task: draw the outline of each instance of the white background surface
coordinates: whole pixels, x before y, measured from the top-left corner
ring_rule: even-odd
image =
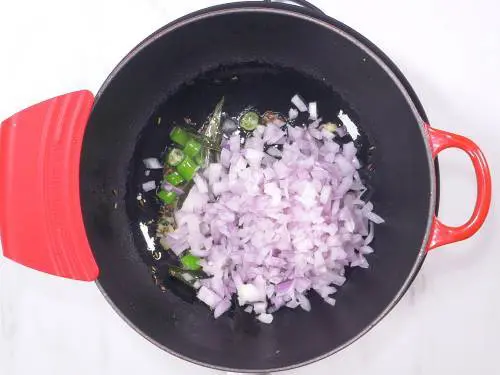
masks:
[[[351,375],[434,374],[498,374],[498,345],[500,334],[500,251],[498,247],[500,228],[494,200],[489,219],[480,233],[471,240],[439,249],[428,256],[421,272],[405,297],[385,319],[357,343],[330,358],[286,374],[347,374]],[[422,101],[434,126],[469,136],[479,144],[489,159],[496,189],[500,164],[500,6],[496,0],[428,0],[412,1],[380,0],[315,0],[314,3],[331,15],[361,32],[385,51],[404,72]],[[219,3],[214,0],[14,0],[1,0],[0,5],[0,120],[37,101],[85,87],[95,92],[119,60],[142,39],[166,23],[191,11]],[[115,314],[94,285],[63,280],[26,269],[0,257],[0,374],[15,375],[34,373],[41,375],[98,375],[164,373],[180,375],[218,373],[185,362],[161,351],[134,332]],[[472,210],[475,185],[470,163],[460,152],[448,151],[442,155],[442,218],[448,224],[461,224]]]

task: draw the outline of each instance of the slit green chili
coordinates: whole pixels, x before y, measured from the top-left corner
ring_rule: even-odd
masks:
[[[172,185],[177,186],[185,182],[184,178],[176,171],[174,171],[166,176],[166,181]]]
[[[170,137],[172,141],[182,146],[185,146],[188,141],[191,137],[189,133],[183,129],[179,127],[175,126],[172,130],[170,134]]]
[[[193,161],[189,156],[185,156],[184,158],[176,167],[177,172],[187,181],[188,181],[192,180],[194,176],[200,167],[200,166]]]
[[[185,157],[185,155],[183,151],[179,149],[175,148],[173,148],[168,154],[167,159],[167,163],[170,165],[175,167],[181,163]]]
[[[259,124],[260,120],[260,117],[258,113],[252,111],[248,111],[241,117],[239,122],[241,127],[245,130],[250,131],[252,131],[256,129]]]
[[[170,204],[174,203],[177,197],[177,196],[175,192],[162,190],[157,193],[158,198],[159,198],[166,204]]]
[[[189,157],[193,158],[199,154],[202,148],[202,146],[199,142],[192,138],[186,142],[186,143],[183,150],[185,155],[189,156]]]
[[[195,271],[200,269],[201,267],[199,263],[199,258],[193,255],[188,253],[180,258],[180,260],[182,264],[184,269],[191,270]]]

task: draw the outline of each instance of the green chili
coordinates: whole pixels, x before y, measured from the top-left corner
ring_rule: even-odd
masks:
[[[167,263],[168,269],[169,274],[173,276],[176,274],[179,275],[184,274],[188,274],[194,279],[202,279],[211,278],[200,268],[196,270],[191,270],[181,267],[173,265],[171,265]]]
[[[191,137],[190,134],[183,129],[177,126],[172,129],[170,136],[171,140],[178,144],[182,146],[185,146],[188,141]]]
[[[256,129],[259,124],[260,118],[259,114],[255,112],[251,111],[248,111],[241,117],[239,122],[241,127],[245,130],[250,131],[252,131]]]
[[[166,176],[166,181],[172,185],[177,186],[181,184],[185,181],[183,177],[176,171],[174,171]]]
[[[175,192],[162,190],[157,193],[158,198],[159,198],[166,204],[170,204],[174,203],[177,197],[177,196]]]
[[[196,155],[193,159],[195,162],[197,164],[201,166],[204,164],[204,160],[205,158],[206,152],[200,152],[200,153]]]
[[[168,153],[167,160],[168,164],[172,166],[176,166],[181,163],[185,156],[183,151],[179,149],[175,148],[174,148]]]
[[[191,270],[196,271],[194,270],[199,270],[201,267],[199,263],[199,258],[189,253],[180,258],[180,260],[184,269]]]
[[[200,167],[191,158],[187,156],[184,157],[184,158],[176,167],[177,172],[187,181],[189,181],[193,178],[197,171]]]
[[[189,157],[193,158],[199,154],[202,148],[202,146],[199,142],[192,138],[190,138],[186,143],[183,149],[185,155],[189,156]]]

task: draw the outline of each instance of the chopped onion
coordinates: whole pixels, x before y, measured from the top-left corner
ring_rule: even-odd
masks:
[[[178,195],[180,195],[184,194],[184,191],[181,189],[167,182],[163,182],[162,187],[165,191],[170,191],[174,192]]]
[[[222,127],[222,131],[227,134],[229,134],[235,131],[238,127],[238,126],[237,122],[230,118],[226,118],[223,123]]]
[[[202,286],[199,290],[197,296],[201,301],[205,303],[212,308],[215,308],[222,300],[220,296],[219,296],[213,291],[205,286]]]
[[[310,129],[314,129],[318,128],[322,120],[320,117],[319,119],[315,119],[309,126],[308,128],[310,132],[312,130]],[[317,138],[320,139],[322,138]]]
[[[330,297],[327,297],[323,298],[324,301],[332,306],[335,306],[336,302],[336,300]]]
[[[383,218],[382,218],[378,215],[372,212],[368,212],[366,215],[366,216],[368,219],[376,224],[381,224],[385,222]]]
[[[263,323],[268,324],[272,323],[273,319],[273,315],[269,314],[261,314],[257,316],[257,319]]]
[[[356,140],[360,134],[358,128],[352,121],[348,115],[346,114],[341,110],[338,115],[338,116],[344,125],[347,132],[352,138],[352,139]]]
[[[297,294],[297,298],[301,307],[306,311],[310,311],[311,309],[311,305],[308,299],[305,295],[301,294]]]
[[[315,120],[319,117],[318,116],[317,102],[310,102],[308,108],[309,113],[310,117],[309,118],[313,120]]]
[[[306,112],[308,111],[308,107],[305,102],[300,96],[301,95],[297,94],[293,96],[291,100],[292,104],[294,104],[300,112]]]
[[[347,131],[345,127],[343,126],[339,126],[338,128],[337,126],[336,132],[339,137],[345,137],[347,135]]]
[[[274,147],[269,147],[266,152],[271,156],[278,158],[282,156],[282,152],[278,149]]]
[[[369,245],[373,240],[374,236],[374,226],[373,222],[370,222],[369,227],[369,233],[367,237],[365,238],[364,243],[365,245]]]
[[[275,144],[282,139],[285,135],[284,131],[278,126],[274,124],[270,124],[265,128],[264,132],[263,137],[262,139],[265,143],[270,145]]]
[[[264,314],[266,313],[267,303],[265,302],[258,302],[253,305],[253,309],[256,315],[257,314]]]
[[[158,159],[154,158],[147,158],[142,161],[147,169],[163,169],[163,166]]]
[[[227,299],[225,299],[223,300],[217,304],[214,310],[214,317],[217,318],[223,314],[230,309],[231,305],[231,301]]]
[[[265,300],[265,295],[255,285],[251,284],[242,284],[238,289],[238,301],[241,306],[250,303],[260,302]]]
[[[367,255],[374,251],[370,245],[374,236],[374,224],[383,223],[383,219],[373,212],[373,204],[360,199],[365,190],[358,173],[360,163],[356,156],[357,150],[352,142],[340,146],[326,130],[318,128],[322,120],[317,119],[306,128],[287,125],[286,132],[272,122],[265,127],[258,126],[246,141],[234,133],[221,151],[220,163],[213,163],[194,177],[194,184],[180,209],[176,213],[177,229],[159,240],[178,255],[189,248],[192,254],[199,256],[203,271],[211,277],[200,281],[198,298],[214,310],[214,316],[218,317],[229,309],[233,295],[246,312],[254,313],[259,321],[268,324],[272,322],[274,312],[284,307],[311,310],[311,304],[306,294],[313,288],[329,305],[335,305],[334,292],[346,282],[345,266],[368,268]],[[291,101],[301,111],[308,111],[305,102],[297,94]],[[318,115],[313,101],[309,107],[312,118]],[[281,141],[280,151],[273,145]],[[299,113],[292,109],[289,117]]]
[[[145,192],[148,192],[156,189],[156,182],[153,180],[149,181],[148,181],[142,184],[142,187]]]
[[[199,192],[203,194],[209,193],[208,192],[208,185],[206,181],[200,174],[196,174],[193,179],[194,182],[197,187]]]

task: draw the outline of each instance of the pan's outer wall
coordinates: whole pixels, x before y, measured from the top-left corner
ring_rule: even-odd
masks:
[[[344,347],[361,336],[389,311],[405,291],[423,261],[430,222],[434,208],[434,172],[420,117],[403,86],[374,53],[336,28],[342,25],[327,17],[328,24],[313,18],[311,12],[286,5],[259,6],[242,3],[213,8],[184,18],[149,37],[122,62],[106,82],[97,97],[84,139],[81,164],[81,192],[83,216],[88,236],[101,272],[98,282],[104,294],[120,315],[143,336],[167,351],[197,363],[226,370],[249,371],[274,371],[292,368],[324,357]],[[334,308],[314,300],[311,313],[283,310],[276,314],[275,322],[253,334],[238,329],[227,315],[215,321],[204,306],[186,304],[171,294],[163,294],[151,281],[148,270],[131,235],[129,218],[124,203],[129,174],[128,170],[139,134],[154,110],[181,84],[221,64],[241,63],[255,60],[290,67],[329,82],[355,110],[358,122],[377,145],[374,204],[388,223],[378,228],[369,270],[356,270],[337,296],[338,305]],[[113,207],[117,200],[118,210]]]

